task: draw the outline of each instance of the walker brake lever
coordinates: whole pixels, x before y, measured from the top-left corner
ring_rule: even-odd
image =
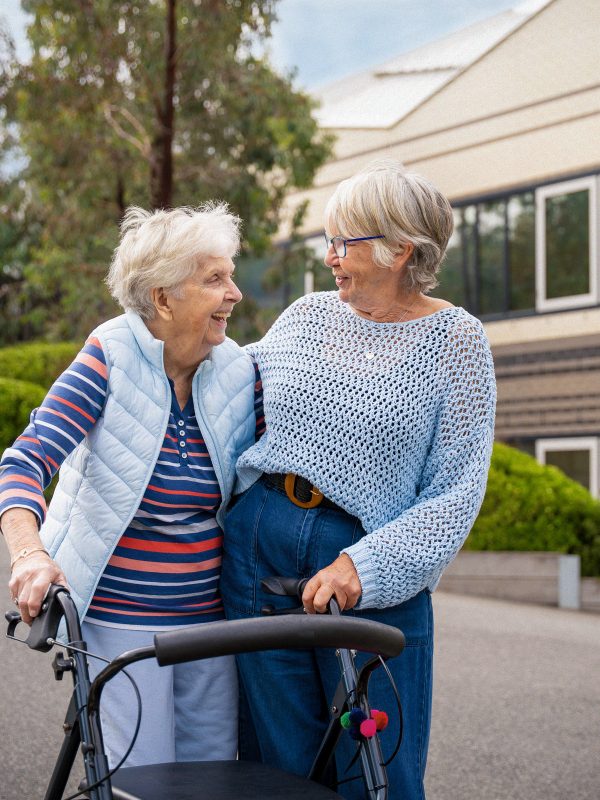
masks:
[[[16,639],[15,635],[15,631],[21,619],[20,612],[12,610],[5,612],[5,618],[8,623],[7,632],[6,634],[7,638],[11,638]]]

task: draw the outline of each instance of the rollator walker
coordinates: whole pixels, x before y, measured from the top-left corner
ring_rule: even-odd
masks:
[[[268,800],[331,800],[342,796],[326,785],[330,762],[351,710],[370,718],[367,689],[370,674],[388,659],[400,655],[405,643],[401,630],[380,623],[341,615],[335,599],[330,602],[328,615],[306,615],[301,607],[290,614],[265,607],[263,618],[200,624],[155,634],[154,645],[127,651],[110,662],[91,683],[78,614],[67,588],[52,584],[25,641],[31,649],[47,652],[53,648],[61,619],[65,621],[68,644],[56,654],[52,664],[57,681],[70,671],[74,686],[64,725],[65,735],[44,800],[62,800],[78,749],[82,755],[85,774],[78,796],[99,800]],[[342,677],[330,706],[331,719],[308,776],[303,778],[260,763],[245,761],[179,762],[110,769],[104,750],[100,714],[101,694],[106,683],[136,661],[155,659],[161,666],[239,653],[275,649],[303,649],[318,647],[336,648]],[[366,800],[386,800],[388,793],[387,775],[377,734],[368,738],[358,737],[356,761],[360,764]],[[301,598],[305,582],[284,578],[266,578],[262,585],[269,593]],[[16,639],[14,633],[21,620],[19,613],[11,610],[6,615],[9,637]],[[354,664],[354,650],[374,654],[358,671]]]

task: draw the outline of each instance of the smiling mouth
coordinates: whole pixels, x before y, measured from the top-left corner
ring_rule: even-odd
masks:
[[[229,313],[220,313],[214,314],[213,313],[212,318],[221,323],[226,323],[230,315],[230,311]]]

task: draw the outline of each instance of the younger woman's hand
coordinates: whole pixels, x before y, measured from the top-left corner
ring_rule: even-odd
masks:
[[[341,610],[348,610],[354,607],[359,600],[362,590],[359,578],[351,558],[343,552],[335,561],[315,574],[307,583],[302,598],[303,605],[307,613],[325,613],[330,598],[335,596]]]

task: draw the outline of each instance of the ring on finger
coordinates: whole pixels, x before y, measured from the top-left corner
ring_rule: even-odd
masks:
[[[12,599],[14,604],[17,606],[19,605],[19,602],[18,597],[13,597]]]

